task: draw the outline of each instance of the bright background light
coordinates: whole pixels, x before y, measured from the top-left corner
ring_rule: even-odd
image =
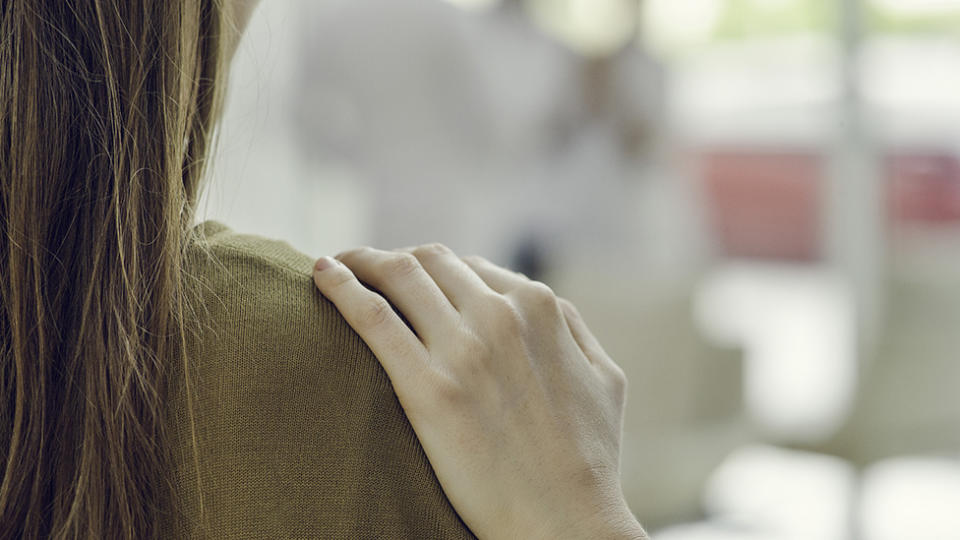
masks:
[[[665,51],[685,48],[705,43],[711,38],[725,6],[725,0],[648,0],[643,2],[641,19],[644,24],[644,39],[654,50]]]
[[[559,38],[581,53],[589,55],[599,55],[608,54],[620,48],[635,36],[637,21],[637,0],[527,0],[531,13],[545,31]]]
[[[501,0],[443,0],[458,7],[469,10],[474,10],[478,11],[488,9],[498,4]]]
[[[923,15],[932,15],[936,14],[954,12],[960,8],[960,1],[956,0],[870,0],[870,3],[895,14],[908,16]]]

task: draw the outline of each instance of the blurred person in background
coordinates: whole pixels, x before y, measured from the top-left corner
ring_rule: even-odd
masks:
[[[256,1],[6,0],[0,3],[0,294],[0,410],[4,471],[0,492],[0,538],[310,537],[483,538],[643,538],[644,532],[625,505],[618,478],[625,378],[595,341],[572,306],[541,285],[478,260],[464,261],[442,248],[423,248],[410,253],[361,250],[318,263],[281,242],[234,233],[218,222],[193,223],[218,116],[229,60]],[[346,265],[390,295],[418,333],[410,331],[383,299],[360,285]],[[310,279],[314,281],[334,302],[318,296]],[[371,347],[394,379],[392,386]],[[403,415],[406,406],[418,433]]]

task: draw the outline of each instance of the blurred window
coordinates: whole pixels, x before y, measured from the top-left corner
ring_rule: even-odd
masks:
[[[808,35],[832,35],[837,25],[837,2],[830,0],[688,0],[681,2],[673,0],[645,0],[641,16],[645,40],[651,48],[666,57],[688,54],[708,46],[714,46],[723,42]]]
[[[499,0],[445,0],[449,3],[461,8],[468,10],[483,10],[495,7],[499,2]]]
[[[955,148],[960,139],[960,0],[868,0],[865,4],[865,39],[861,59],[861,82],[864,106],[876,137],[886,143],[882,163],[887,182],[888,211],[896,231],[909,230],[914,233],[946,228],[955,230],[960,221],[960,155]],[[918,242],[921,236],[894,236],[898,244]]]
[[[529,12],[542,30],[562,41],[577,52],[586,56],[604,56],[618,50],[635,38],[637,26],[637,0],[526,0]]]
[[[724,40],[795,34],[831,34],[836,26],[836,2],[832,0],[725,0],[726,7],[719,21],[714,35],[716,39]]]
[[[889,34],[924,34],[939,33],[960,37],[960,1],[954,0],[868,0],[865,5],[867,27],[869,32]]]
[[[678,134],[696,145],[703,141],[749,147],[756,145],[783,147],[818,145],[835,127],[836,107],[842,96],[839,41],[837,37],[838,3],[830,0],[648,0],[643,3],[641,35],[644,45],[671,68],[668,80],[669,117]]]
[[[960,44],[960,0],[869,0],[865,5],[865,39],[861,60],[861,80],[865,105],[872,114],[880,134],[897,140],[923,138],[930,140],[957,140],[960,136],[957,127],[960,123]]]
[[[820,155],[800,152],[747,151],[716,151],[703,157],[704,179],[709,200],[712,226],[719,249],[726,256],[811,261],[820,258],[820,186],[822,182],[822,161]]]
[[[960,160],[954,155],[930,152],[925,153],[899,151],[886,156],[885,167],[890,184],[890,210],[895,221],[899,224],[926,224],[931,225],[960,224]]]

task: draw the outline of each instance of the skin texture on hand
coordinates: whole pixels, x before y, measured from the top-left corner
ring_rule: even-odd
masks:
[[[313,277],[319,290],[332,301],[380,360],[447,496],[466,524],[480,539],[545,538],[558,539],[647,538],[624,501],[619,477],[620,449],[626,381],[622,371],[603,350],[571,303],[556,297],[549,287],[475,257],[462,259],[443,246],[433,245],[390,252],[364,248],[319,260]],[[392,309],[393,303],[410,326]]]

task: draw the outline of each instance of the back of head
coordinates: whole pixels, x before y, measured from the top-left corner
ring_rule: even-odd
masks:
[[[161,475],[165,461],[161,399],[166,364],[181,360],[186,306],[182,260],[218,104],[223,57],[221,5],[215,0],[0,0],[0,306],[0,538],[43,537],[156,538],[156,518],[169,492]]]

